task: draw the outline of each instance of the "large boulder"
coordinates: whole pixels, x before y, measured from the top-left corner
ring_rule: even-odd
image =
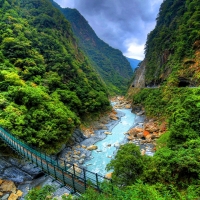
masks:
[[[18,199],[18,195],[14,193],[11,193],[8,199],[9,200],[17,200]]]
[[[98,149],[99,148],[95,145],[90,145],[92,146],[87,147],[87,150],[91,150],[89,151],[94,150]]]
[[[11,192],[16,193],[16,187],[13,181],[7,180],[5,180],[1,183],[0,187],[0,191],[3,192]]]
[[[149,122],[145,123],[145,130],[150,132],[151,133],[159,131],[159,127],[158,127],[157,123],[152,122]]]
[[[128,133],[130,136],[134,136],[134,137],[138,135],[136,134],[143,132],[143,128],[137,127],[136,127],[132,128],[132,129],[128,131]]]
[[[146,130],[144,130],[143,135],[145,138],[149,135],[150,135],[150,132]]]

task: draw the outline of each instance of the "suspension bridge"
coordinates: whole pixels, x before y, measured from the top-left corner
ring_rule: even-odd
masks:
[[[111,182],[112,180],[93,172],[89,171],[74,164],[69,163],[63,160],[56,160],[54,159],[50,156],[40,152],[32,148],[20,140],[9,133],[4,129],[0,127],[0,137],[8,146],[25,159],[31,162],[37,166],[38,167],[42,169],[42,171],[51,176],[55,180],[56,180],[63,186],[67,187],[71,192],[72,193],[80,194],[85,192],[88,187],[91,187],[98,191],[101,191],[100,184],[102,182],[105,180]]]

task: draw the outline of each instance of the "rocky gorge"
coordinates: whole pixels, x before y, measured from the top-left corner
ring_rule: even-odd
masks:
[[[55,159],[59,159],[64,160],[68,163],[73,164],[76,166],[87,168],[88,167],[83,164],[91,159],[92,151],[100,152],[101,151],[96,145],[97,142],[105,139],[107,136],[112,134],[111,131],[116,125],[120,123],[121,117],[123,117],[123,113],[115,111],[118,109],[131,109],[131,102],[126,100],[122,97],[117,97],[110,100],[115,103],[113,106],[113,110],[100,118],[96,121],[94,121],[87,127],[81,127],[82,129],[75,130],[72,136],[71,142],[64,146],[60,153],[55,156],[54,155]],[[0,179],[7,184],[6,180],[12,181],[16,186],[16,191],[5,191],[0,189],[0,197],[2,198],[6,197],[5,199],[11,196],[15,199],[23,199],[29,190],[34,187],[40,187],[46,185],[53,185],[58,188],[54,195],[58,197],[64,193],[70,193],[66,188],[60,188],[58,183],[52,181],[50,177],[44,175],[42,171],[34,165],[21,160],[20,158],[16,158],[6,157],[6,155],[1,155],[0,162]],[[108,147],[112,146],[116,146],[116,153],[119,146],[124,144],[128,142],[133,143],[141,147],[141,153],[143,156],[146,152],[147,156],[149,151],[151,156],[156,149],[155,145],[155,140],[162,134],[166,131],[166,124],[164,123],[160,124],[155,120],[152,119],[148,120],[144,117],[145,112],[139,108],[135,110],[139,120],[134,123],[131,129],[124,133],[124,138],[123,142],[119,144],[115,143],[111,143]],[[111,178],[111,174],[107,174],[107,178]],[[21,192],[16,192],[19,190]]]

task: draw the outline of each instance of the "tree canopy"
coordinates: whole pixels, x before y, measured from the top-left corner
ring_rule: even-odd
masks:
[[[50,150],[55,150],[64,142],[68,141],[73,131],[80,123],[85,116],[91,115],[111,109],[106,88],[86,57],[77,46],[76,40],[73,35],[70,24],[65,18],[59,10],[54,7],[48,0],[22,0],[18,1],[6,0],[1,0],[0,23],[0,84],[1,98],[0,125],[7,129],[14,134],[29,144]]]

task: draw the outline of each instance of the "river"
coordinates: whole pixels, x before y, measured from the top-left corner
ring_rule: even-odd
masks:
[[[144,120],[144,116],[138,116],[130,111],[132,110],[130,109],[119,109],[115,110],[119,113],[120,111],[125,116],[121,117],[121,118],[120,122],[114,127],[110,131],[112,135],[107,135],[107,137],[106,138],[98,142],[94,145],[98,146],[98,149],[93,151],[91,155],[92,159],[84,163],[84,166],[86,166],[88,170],[103,175],[107,174],[108,172],[105,168],[107,167],[106,166],[114,157],[120,144],[123,144],[128,142],[124,133],[125,133],[130,129],[135,126],[142,126]],[[140,140],[136,140],[132,143],[134,143],[142,148],[146,148],[145,147],[140,145]],[[149,155],[153,155],[151,151],[147,151],[148,156]]]

